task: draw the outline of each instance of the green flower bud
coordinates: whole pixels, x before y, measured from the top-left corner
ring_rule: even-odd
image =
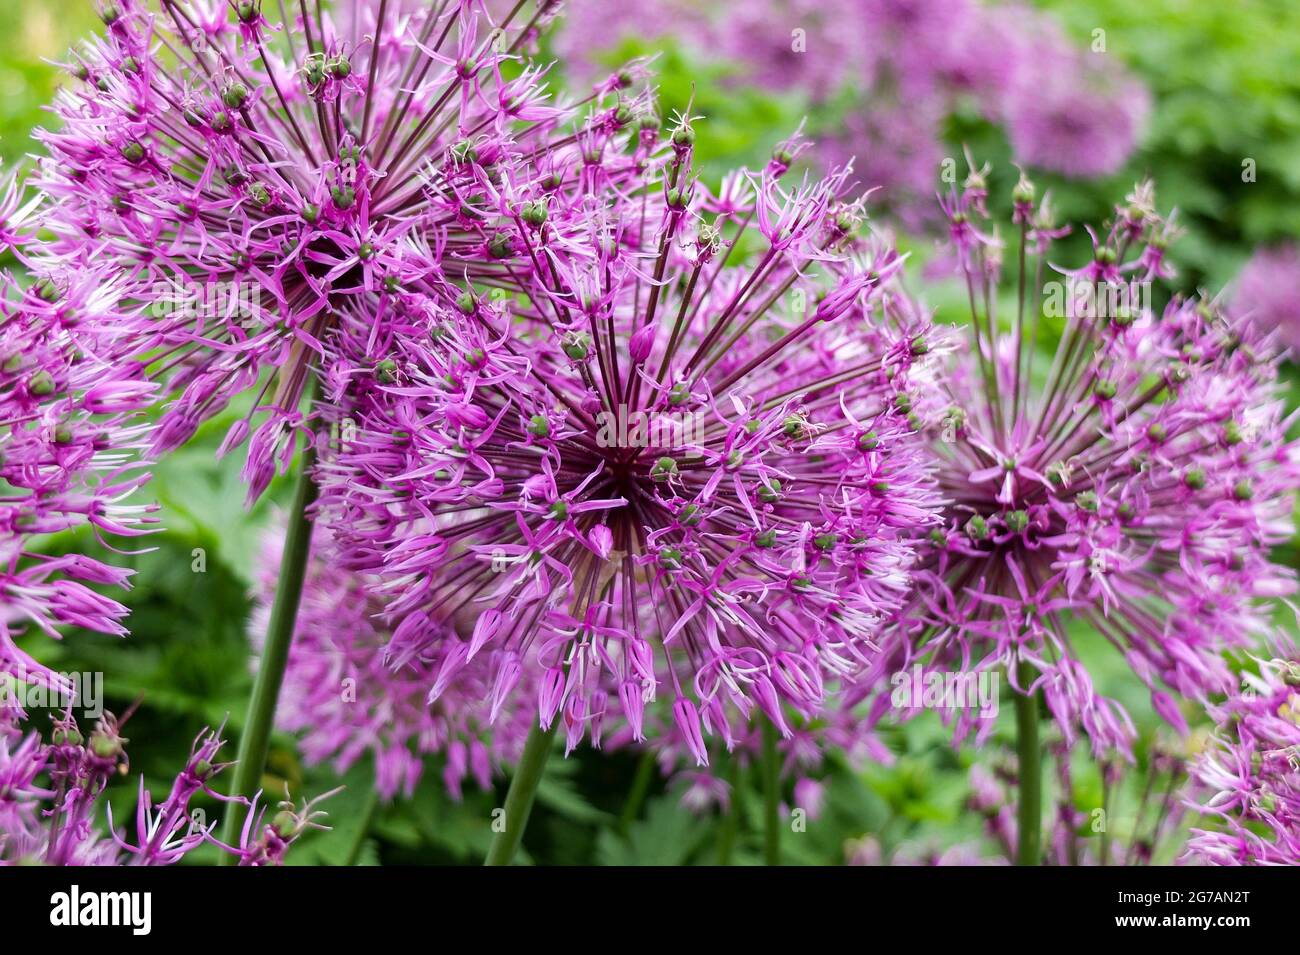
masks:
[[[228,108],[238,110],[243,108],[247,101],[249,94],[248,88],[241,83],[236,82],[226,86],[222,92],[221,99]]]
[[[28,382],[28,391],[32,394],[38,396],[47,396],[51,394],[55,391],[55,382],[48,372],[41,370],[32,375]]]
[[[564,337],[561,347],[567,357],[574,361],[582,361],[586,359],[589,353],[591,344],[590,336],[582,332],[567,332]]]
[[[679,474],[677,462],[671,457],[664,456],[659,458],[652,467],[650,471],[650,476],[653,481],[660,483],[671,480]]]

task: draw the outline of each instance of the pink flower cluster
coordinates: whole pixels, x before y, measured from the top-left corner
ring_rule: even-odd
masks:
[[[1234,685],[1222,650],[1259,645],[1269,633],[1267,600],[1293,591],[1294,573],[1271,560],[1270,550],[1291,536],[1291,493],[1300,477],[1277,379],[1277,346],[1250,326],[1234,320],[1212,302],[1174,297],[1161,307],[1154,301],[1153,283],[1170,269],[1164,257],[1173,222],[1156,213],[1149,183],[1140,185],[1094,238],[1092,259],[1075,270],[1050,266],[1051,243],[1061,232],[1024,177],[1014,190],[1018,303],[1011,316],[999,316],[995,294],[1005,248],[987,222],[985,170],[974,170],[943,204],[972,311],[966,348],[936,385],[914,396],[940,467],[940,485],[949,502],[943,527],[932,532],[913,601],[901,617],[893,667],[905,668],[915,661],[963,671],[1003,666],[1016,690],[1040,689],[1068,740],[1080,726],[1098,751],[1128,752],[1134,730],[1124,709],[1098,694],[1075,646],[1077,639],[1109,642],[1151,692],[1154,709],[1179,731],[1187,728],[1176,697],[1204,702]],[[1037,357],[1054,323],[1061,332],[1048,368]],[[1023,662],[1030,669],[1027,685],[1017,672]]]
[[[285,803],[269,824],[254,804],[238,846],[226,846],[213,836],[217,820],[207,823],[193,801],[201,795],[223,804],[247,802],[222,795],[210,787],[213,780],[228,764],[216,762],[223,744],[219,732],[204,731],[195,740],[189,758],[163,801],[155,806],[141,778],[133,831],[118,830],[103,796],[113,778],[129,772],[121,721],[106,713],[87,737],[70,714],[55,719],[48,744],[35,732],[23,733],[18,724],[23,715],[9,700],[0,716],[0,865],[173,865],[201,845],[210,844],[234,855],[241,866],[280,864],[289,846],[308,828],[323,828],[310,804],[300,811]],[[97,817],[105,812],[107,836],[98,828]]]

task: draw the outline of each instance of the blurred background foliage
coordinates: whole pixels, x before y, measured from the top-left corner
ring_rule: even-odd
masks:
[[[1084,46],[1105,30],[1106,53],[1123,59],[1152,89],[1156,106],[1139,148],[1123,170],[1102,181],[1077,182],[1041,174],[1068,222],[1099,220],[1142,175],[1157,177],[1160,207],[1178,206],[1188,233],[1174,247],[1181,288],[1218,287],[1231,279],[1256,246],[1296,236],[1300,209],[1300,3],[1257,0],[1218,4],[1192,0],[1040,0]],[[245,410],[235,406],[203,429],[196,441],[158,466],[153,486],[167,531],[148,539],[154,550],[124,558],[135,570],[129,638],[72,632],[61,642],[29,636],[28,649],[57,670],[105,672],[108,709],[120,713],[139,702],[125,729],[133,766],[157,795],[163,794],[201,728],[225,722],[234,739],[251,682],[247,637],[253,555],[273,509],[289,495],[283,481],[250,514],[244,507],[237,455],[219,463],[214,453],[228,425]],[[714,812],[692,813],[682,808],[683,785],[652,771],[644,795],[628,792],[639,767],[635,754],[583,751],[550,763],[522,855],[528,860],[557,864],[682,864],[714,862],[726,851],[734,863],[758,863],[761,857],[758,782],[750,767],[741,767],[736,842]],[[883,732],[897,762],[854,770],[840,758],[827,761],[824,811],[782,846],[787,864],[841,863],[872,833],[887,859],[902,845],[923,853],[971,842],[984,857],[997,852],[982,836],[981,817],[967,808],[969,767],[1003,750],[1013,730],[1009,704],[993,737],[985,746],[956,749],[933,712]],[[276,736],[264,786],[273,799],[348,787],[328,803],[333,830],[307,836],[289,857],[294,864],[464,863],[479,862],[490,840],[491,813],[505,793],[467,790],[461,803],[448,798],[434,759],[412,799],[377,806],[367,784],[372,769],[363,761],[341,776],[327,766],[305,767],[290,737]],[[657,42],[653,49],[628,43],[608,59],[654,52],[665,116],[694,99],[694,112],[706,116],[698,154],[713,177],[736,163],[761,164],[804,115],[799,98],[734,85],[734,65]],[[36,148],[28,136],[63,76],[51,61],[98,24],[89,0],[0,3],[0,158],[11,168]],[[1127,707],[1140,728],[1139,771],[1154,740],[1170,741],[1122,659],[1100,646],[1083,651],[1100,688]],[[992,194],[1006,196],[1015,175],[1004,135],[986,120],[960,113],[951,119],[946,137],[954,157],[968,144],[979,159],[993,164]],[[1096,767],[1078,767],[1076,805],[1086,811],[1102,804]],[[137,791],[126,779],[113,793],[115,818],[133,811]],[[1143,773],[1131,772],[1110,804],[1137,804]],[[53,549],[100,550],[89,536],[52,540]],[[931,244],[927,237],[900,236],[900,244],[925,256]],[[1123,840],[1126,814],[1117,808],[1112,837]],[[1255,163],[1256,182],[1242,181],[1244,161]],[[1279,613],[1279,624],[1295,629],[1289,614]],[[212,861],[207,849],[187,861]],[[205,572],[191,569],[201,553]]]

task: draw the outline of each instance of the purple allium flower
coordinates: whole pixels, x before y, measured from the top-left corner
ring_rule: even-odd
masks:
[[[135,817],[135,845],[130,843],[114,829],[110,805],[108,812],[109,827],[118,846],[132,857],[131,864],[148,865],[169,865],[177,862],[192,850],[210,840],[217,823],[201,824],[191,815],[190,802],[200,792],[219,801],[243,803],[242,799],[234,798],[217,793],[209,785],[210,781],[229,764],[215,762],[224,743],[220,729],[213,731],[205,729],[194,741],[188,761],[176,778],[168,795],[156,809],[141,777]]]
[[[789,734],[777,740],[778,776],[783,787],[792,787],[794,805],[810,813],[821,805],[823,778],[828,770],[827,756],[835,752],[855,770],[869,764],[892,765],[895,757],[876,732],[879,720],[888,710],[880,706],[865,714],[860,707],[843,704],[847,693],[833,696],[815,720],[787,719]],[[645,741],[636,743],[625,726],[612,733],[609,748],[644,746],[655,753],[661,774],[674,780],[685,780],[693,793],[703,793],[726,784],[719,778],[706,785],[702,774],[694,768],[697,761],[690,742],[671,719],[664,718],[658,709],[646,713]],[[759,765],[763,755],[762,731],[755,727],[740,727],[726,744],[731,759],[739,759],[744,766]],[[854,687],[851,695],[856,700],[868,695],[868,688]],[[709,773],[717,773],[720,769],[711,761]]]
[[[666,683],[674,720],[699,763],[706,763],[705,734],[729,740],[758,707],[789,734],[782,703],[809,715],[821,709],[827,681],[851,680],[870,665],[878,623],[904,599],[912,557],[911,532],[932,519],[932,490],[906,414],[893,403],[914,366],[932,363],[927,322],[895,316],[887,280],[902,264],[894,250],[853,236],[861,211],[841,197],[846,174],[787,186],[780,179],[799,143],[779,147],[767,170],[730,179],[715,195],[694,178],[692,121],[681,117],[664,136],[647,93],[597,106],[581,130],[501,175],[495,215],[479,224],[496,263],[465,268],[465,285],[430,275],[390,301],[401,336],[349,328],[334,364],[354,367],[355,404],[343,408],[339,442],[319,466],[322,513],[341,543],[343,564],[379,578],[396,647],[443,642],[432,702],[483,652],[495,653],[492,694],[504,700],[527,667],[538,666],[537,710],[544,728],[561,718],[569,748],[619,710],[637,739],[643,736],[644,709]],[[757,250],[748,260],[734,250],[741,239]]]
[[[1185,854],[1188,860],[1217,865],[1300,865],[1300,663],[1281,659],[1260,663],[1258,673],[1244,672],[1241,688],[1222,704],[1209,708],[1218,725],[1217,732],[1193,766],[1193,777],[1203,802],[1190,804],[1210,818],[1213,828],[1194,829]]]
[[[1151,300],[1171,226],[1155,213],[1150,186],[1143,184],[1119,207],[1109,228],[1093,236],[1093,259],[1080,269],[1046,271],[1054,229],[1023,176],[1015,189],[1019,306],[1008,318],[997,315],[996,287],[1004,248],[987,226],[985,170],[977,170],[943,203],[973,307],[967,349],[932,389],[916,392],[915,404],[941,461],[940,482],[950,501],[944,528],[933,530],[915,601],[900,618],[903,638],[891,663],[904,670],[914,658],[956,671],[1004,666],[1015,690],[1041,689],[1068,742],[1081,725],[1099,754],[1113,748],[1127,754],[1133,730],[1125,710],[1096,692],[1066,622],[1077,619],[1123,655],[1164,719],[1186,732],[1175,697],[1202,700],[1233,686],[1222,649],[1254,645],[1267,630],[1267,607],[1260,602],[1293,590],[1293,572],[1270,561],[1270,548],[1290,537],[1292,493],[1299,478],[1276,380],[1276,349],[1253,329],[1223,315],[1213,303],[1175,297],[1160,309]],[[1033,671],[1028,687],[1016,675],[1019,662]],[[1039,345],[1055,342],[1050,360],[1039,357]],[[958,719],[960,735],[973,728],[973,717]]]
[[[1300,248],[1293,243],[1257,250],[1237,276],[1230,307],[1244,319],[1264,330],[1276,330],[1293,354],[1300,349]]]
[[[109,271],[116,300],[142,304],[122,327],[171,400],[152,438],[155,451],[175,448],[240,392],[255,395],[255,408],[228,434],[222,453],[249,441],[244,477],[255,499],[292,456],[294,434],[309,425],[298,409],[312,372],[341,326],[369,329],[404,283],[415,282],[443,261],[486,255],[472,227],[503,158],[531,150],[557,118],[534,66],[515,70],[517,48],[544,18],[492,25],[476,3],[403,6],[358,2],[334,18],[319,3],[298,5],[303,15],[281,24],[263,2],[178,4],[117,0],[102,9],[106,33],[78,50],[68,66],[76,82],[59,91],[54,107],[61,128],[36,134],[49,152],[35,181],[51,198],[39,220],[58,237],[40,257],[70,276],[95,265]]]
[[[483,653],[457,675],[456,682],[431,706],[425,700],[442,673],[445,656],[455,645],[446,632],[421,633],[422,643],[391,644],[391,634],[377,622],[383,610],[358,574],[340,567],[338,557],[323,534],[311,555],[277,713],[280,728],[302,734],[301,751],[309,764],[329,760],[340,775],[367,752],[375,758],[376,790],[387,800],[400,792],[410,798],[423,771],[424,755],[445,754],[444,782],[452,796],[459,799],[465,777],[471,775],[481,788],[489,788],[496,768],[517,761],[533,718],[532,706],[494,700],[491,695],[492,653]],[[269,620],[280,564],[281,534],[268,539],[257,573],[257,604],[249,632],[259,647]],[[520,693],[532,693],[537,675],[528,670],[520,678]]]
[[[1095,178],[1116,172],[1133,152],[1151,109],[1149,90],[1112,56],[1076,49],[1049,20],[1039,24],[1038,36],[1021,43],[1021,62],[1003,99],[1002,108],[1014,154],[1021,163],[1078,178]]]

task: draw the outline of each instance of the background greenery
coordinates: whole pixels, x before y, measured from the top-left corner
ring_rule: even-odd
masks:
[[[1083,43],[1095,28],[1105,29],[1109,52],[1125,60],[1152,88],[1157,106],[1141,147],[1123,171],[1101,182],[1048,181],[1067,220],[1097,220],[1141,175],[1156,175],[1161,206],[1178,205],[1189,231],[1173,250],[1185,288],[1226,283],[1256,245],[1296,236],[1300,208],[1300,3],[1256,0],[1219,4],[1189,0],[1042,0]],[[168,531],[152,539],[159,549],[137,557],[129,639],[73,632],[61,643],[33,637],[31,650],[56,669],[105,671],[109,708],[119,712],[141,700],[127,730],[133,767],[161,794],[201,728],[224,721],[236,733],[250,681],[246,632],[253,553],[275,502],[287,496],[281,484],[251,513],[244,510],[238,455],[218,464],[213,453],[237,407],[204,429],[195,443],[164,461],[153,484]],[[825,772],[829,792],[824,815],[784,843],[788,863],[842,863],[848,844],[865,833],[878,833],[887,853],[904,842],[937,848],[980,838],[980,818],[966,809],[968,769],[1012,729],[1009,704],[992,746],[954,750],[932,713],[885,734],[899,761],[858,771],[832,760]],[[552,760],[525,845],[539,863],[704,863],[716,857],[717,819],[682,811],[679,791],[654,772],[646,801],[630,813],[626,799],[637,757],[581,751],[569,760]],[[468,789],[463,803],[451,802],[440,785],[440,768],[433,760],[414,799],[376,808],[367,797],[365,764],[340,779],[327,767],[304,767],[290,738],[276,737],[265,787],[272,793],[314,794],[344,783],[349,789],[329,802],[333,832],[309,836],[290,857],[295,864],[477,862],[488,845],[490,813],[503,795]],[[49,62],[97,24],[89,0],[44,0],[0,4],[0,155],[7,166],[22,164],[61,74]],[[659,60],[664,107],[684,107],[694,82],[697,111],[706,115],[699,154],[715,172],[737,162],[759,163],[802,115],[798,98],[716,85],[733,70],[726,62],[698,63],[670,47]],[[1161,725],[1121,660],[1098,649],[1089,663],[1101,688],[1128,707],[1141,729],[1140,765]],[[994,165],[994,191],[1006,192],[1013,174],[1002,132],[970,116],[957,116],[948,131],[955,156],[963,142]],[[743,775],[742,821],[735,862],[759,861],[756,782]],[[1086,810],[1102,803],[1095,771],[1081,766],[1078,805]],[[1119,838],[1137,795],[1138,771],[1115,809]],[[114,791],[115,815],[131,811],[136,790],[125,782]],[[94,548],[93,540],[71,537],[54,543],[55,548]],[[195,547],[206,551],[206,574],[189,569]],[[1257,182],[1242,182],[1242,160],[1256,160]],[[902,238],[924,252],[925,240]]]

